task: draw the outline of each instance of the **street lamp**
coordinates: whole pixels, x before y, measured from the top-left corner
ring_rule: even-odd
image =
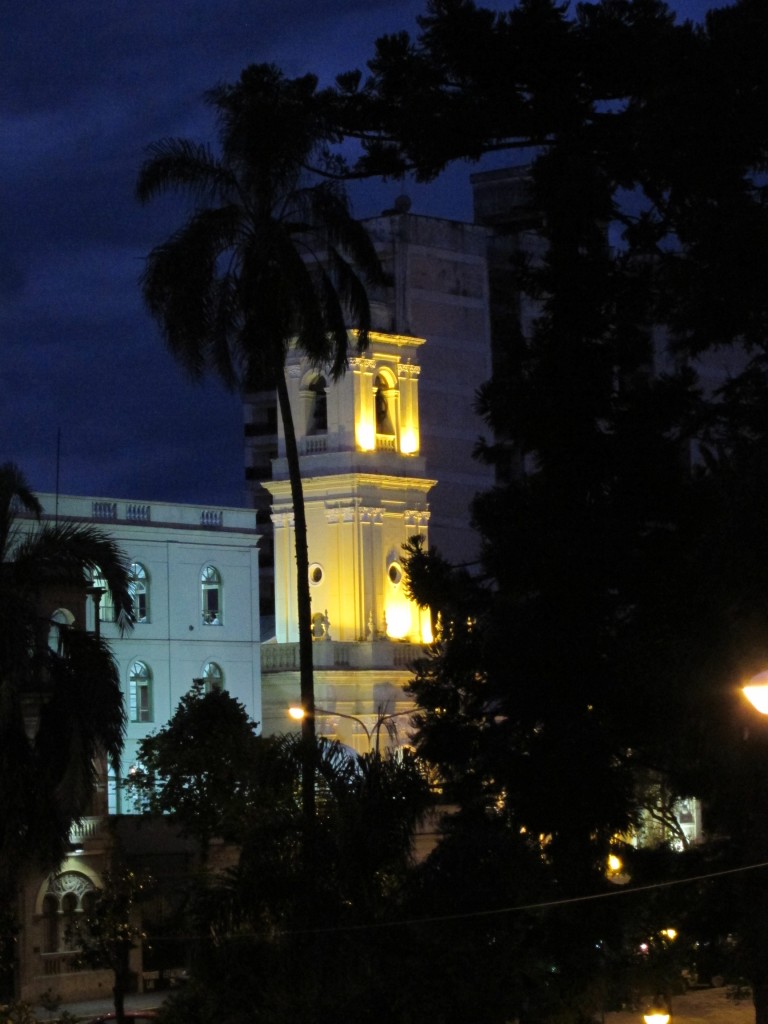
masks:
[[[756,710],[762,714],[768,714],[768,670],[765,670],[752,677],[742,689],[745,696]]]
[[[644,1024],[669,1024],[671,1017],[668,1007],[667,999],[660,995],[656,995],[643,1016]]]
[[[371,730],[361,718],[350,714],[319,707],[315,705],[313,710],[315,714],[323,715],[331,717],[339,717],[353,722],[359,725],[366,735],[369,751],[372,746],[373,733],[375,736],[375,752],[379,752],[379,739],[381,726],[397,718],[408,715],[413,715],[419,708],[412,708],[404,711],[391,713],[383,713],[380,709],[377,713],[376,722]],[[305,712],[301,706],[291,706],[288,710],[289,716],[294,720],[299,722],[303,720]]]

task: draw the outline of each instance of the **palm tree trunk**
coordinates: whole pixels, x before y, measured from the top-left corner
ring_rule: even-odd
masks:
[[[286,452],[294,515],[295,556],[296,560],[301,704],[303,712],[302,725],[302,806],[307,827],[313,825],[315,814],[315,759],[316,747],[311,608],[306,516],[297,442],[284,370],[277,372],[277,391],[285,438]]]

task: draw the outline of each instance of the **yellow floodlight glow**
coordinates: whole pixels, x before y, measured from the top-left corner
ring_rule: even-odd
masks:
[[[420,625],[421,629],[421,639],[422,643],[428,645],[432,644],[434,640],[431,623],[431,618],[428,612],[421,614],[421,621]]]
[[[623,862],[619,857],[611,853],[608,857],[608,870],[613,873],[616,873],[621,871],[623,867]]]
[[[305,715],[303,708],[296,706],[291,706],[288,710],[288,716],[294,720],[299,721],[303,719]]]
[[[364,451],[374,451],[376,447],[376,440],[375,431],[373,423],[363,422],[358,422],[356,429],[356,439],[358,448]]]
[[[411,626],[411,604],[406,600],[397,600],[396,598],[386,604],[385,612],[386,616],[387,634],[391,639],[404,639],[410,634]]]
[[[419,450],[419,440],[417,432],[410,428],[402,430],[400,438],[400,447],[401,453],[409,455],[414,454]]]

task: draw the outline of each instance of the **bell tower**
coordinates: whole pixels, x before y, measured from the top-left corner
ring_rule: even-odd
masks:
[[[288,356],[286,371],[300,454],[307,521],[314,640],[348,643],[391,641],[430,642],[429,613],[421,610],[407,597],[402,563],[402,545],[415,535],[426,539],[429,516],[427,496],[435,481],[425,477],[425,461],[420,451],[418,383],[420,370],[417,359],[423,338],[373,332],[367,352],[350,357],[348,373],[335,383],[322,368],[313,367],[296,349]],[[275,574],[275,634],[278,645],[298,641],[293,516],[282,429],[278,433],[278,457],[273,463],[273,479],[265,484],[272,497]]]

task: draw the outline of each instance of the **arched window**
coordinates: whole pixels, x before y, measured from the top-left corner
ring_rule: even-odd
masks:
[[[114,601],[105,579],[98,570],[94,570],[92,577],[91,584],[93,588],[99,588],[102,592],[100,596],[98,605],[99,611],[99,620],[102,622],[115,622],[115,614]]]
[[[50,879],[42,904],[43,931],[42,942],[44,952],[59,952],[72,947],[72,938],[71,933],[77,921],[77,916],[87,911],[96,892],[93,884],[89,878],[78,872],[69,871]]]
[[[131,722],[149,722],[153,721],[152,696],[152,675],[151,670],[147,664],[138,660],[131,663],[129,670],[129,696],[130,718]]]
[[[378,373],[375,379],[375,401],[376,435],[395,436],[395,402],[396,390],[392,381],[383,373]]]
[[[203,671],[204,688],[206,693],[210,693],[214,690],[224,690],[224,679],[223,672],[218,663],[211,661],[205,664]]]
[[[145,568],[141,563],[133,562],[130,566],[130,575],[129,586],[132,599],[134,615],[137,623],[149,623],[149,579]]]
[[[62,627],[72,626],[74,622],[74,615],[66,609],[60,608],[53,613],[50,618],[50,626],[48,638],[48,645],[50,649],[56,653],[61,653],[61,637]]]
[[[327,413],[327,385],[324,377],[318,376],[309,386],[309,390],[312,395],[312,401],[308,426],[308,434],[326,433],[328,428]]]
[[[75,892],[67,892],[63,894],[61,901],[61,924],[63,927],[63,936],[61,931],[59,941],[61,946],[63,937],[63,946],[68,949],[72,949],[76,944],[76,939],[73,934],[76,923],[76,913],[82,912],[82,908],[79,904],[78,897]]]
[[[202,621],[204,625],[222,625],[222,590],[221,577],[215,566],[208,565],[203,568],[200,576],[202,609]]]

